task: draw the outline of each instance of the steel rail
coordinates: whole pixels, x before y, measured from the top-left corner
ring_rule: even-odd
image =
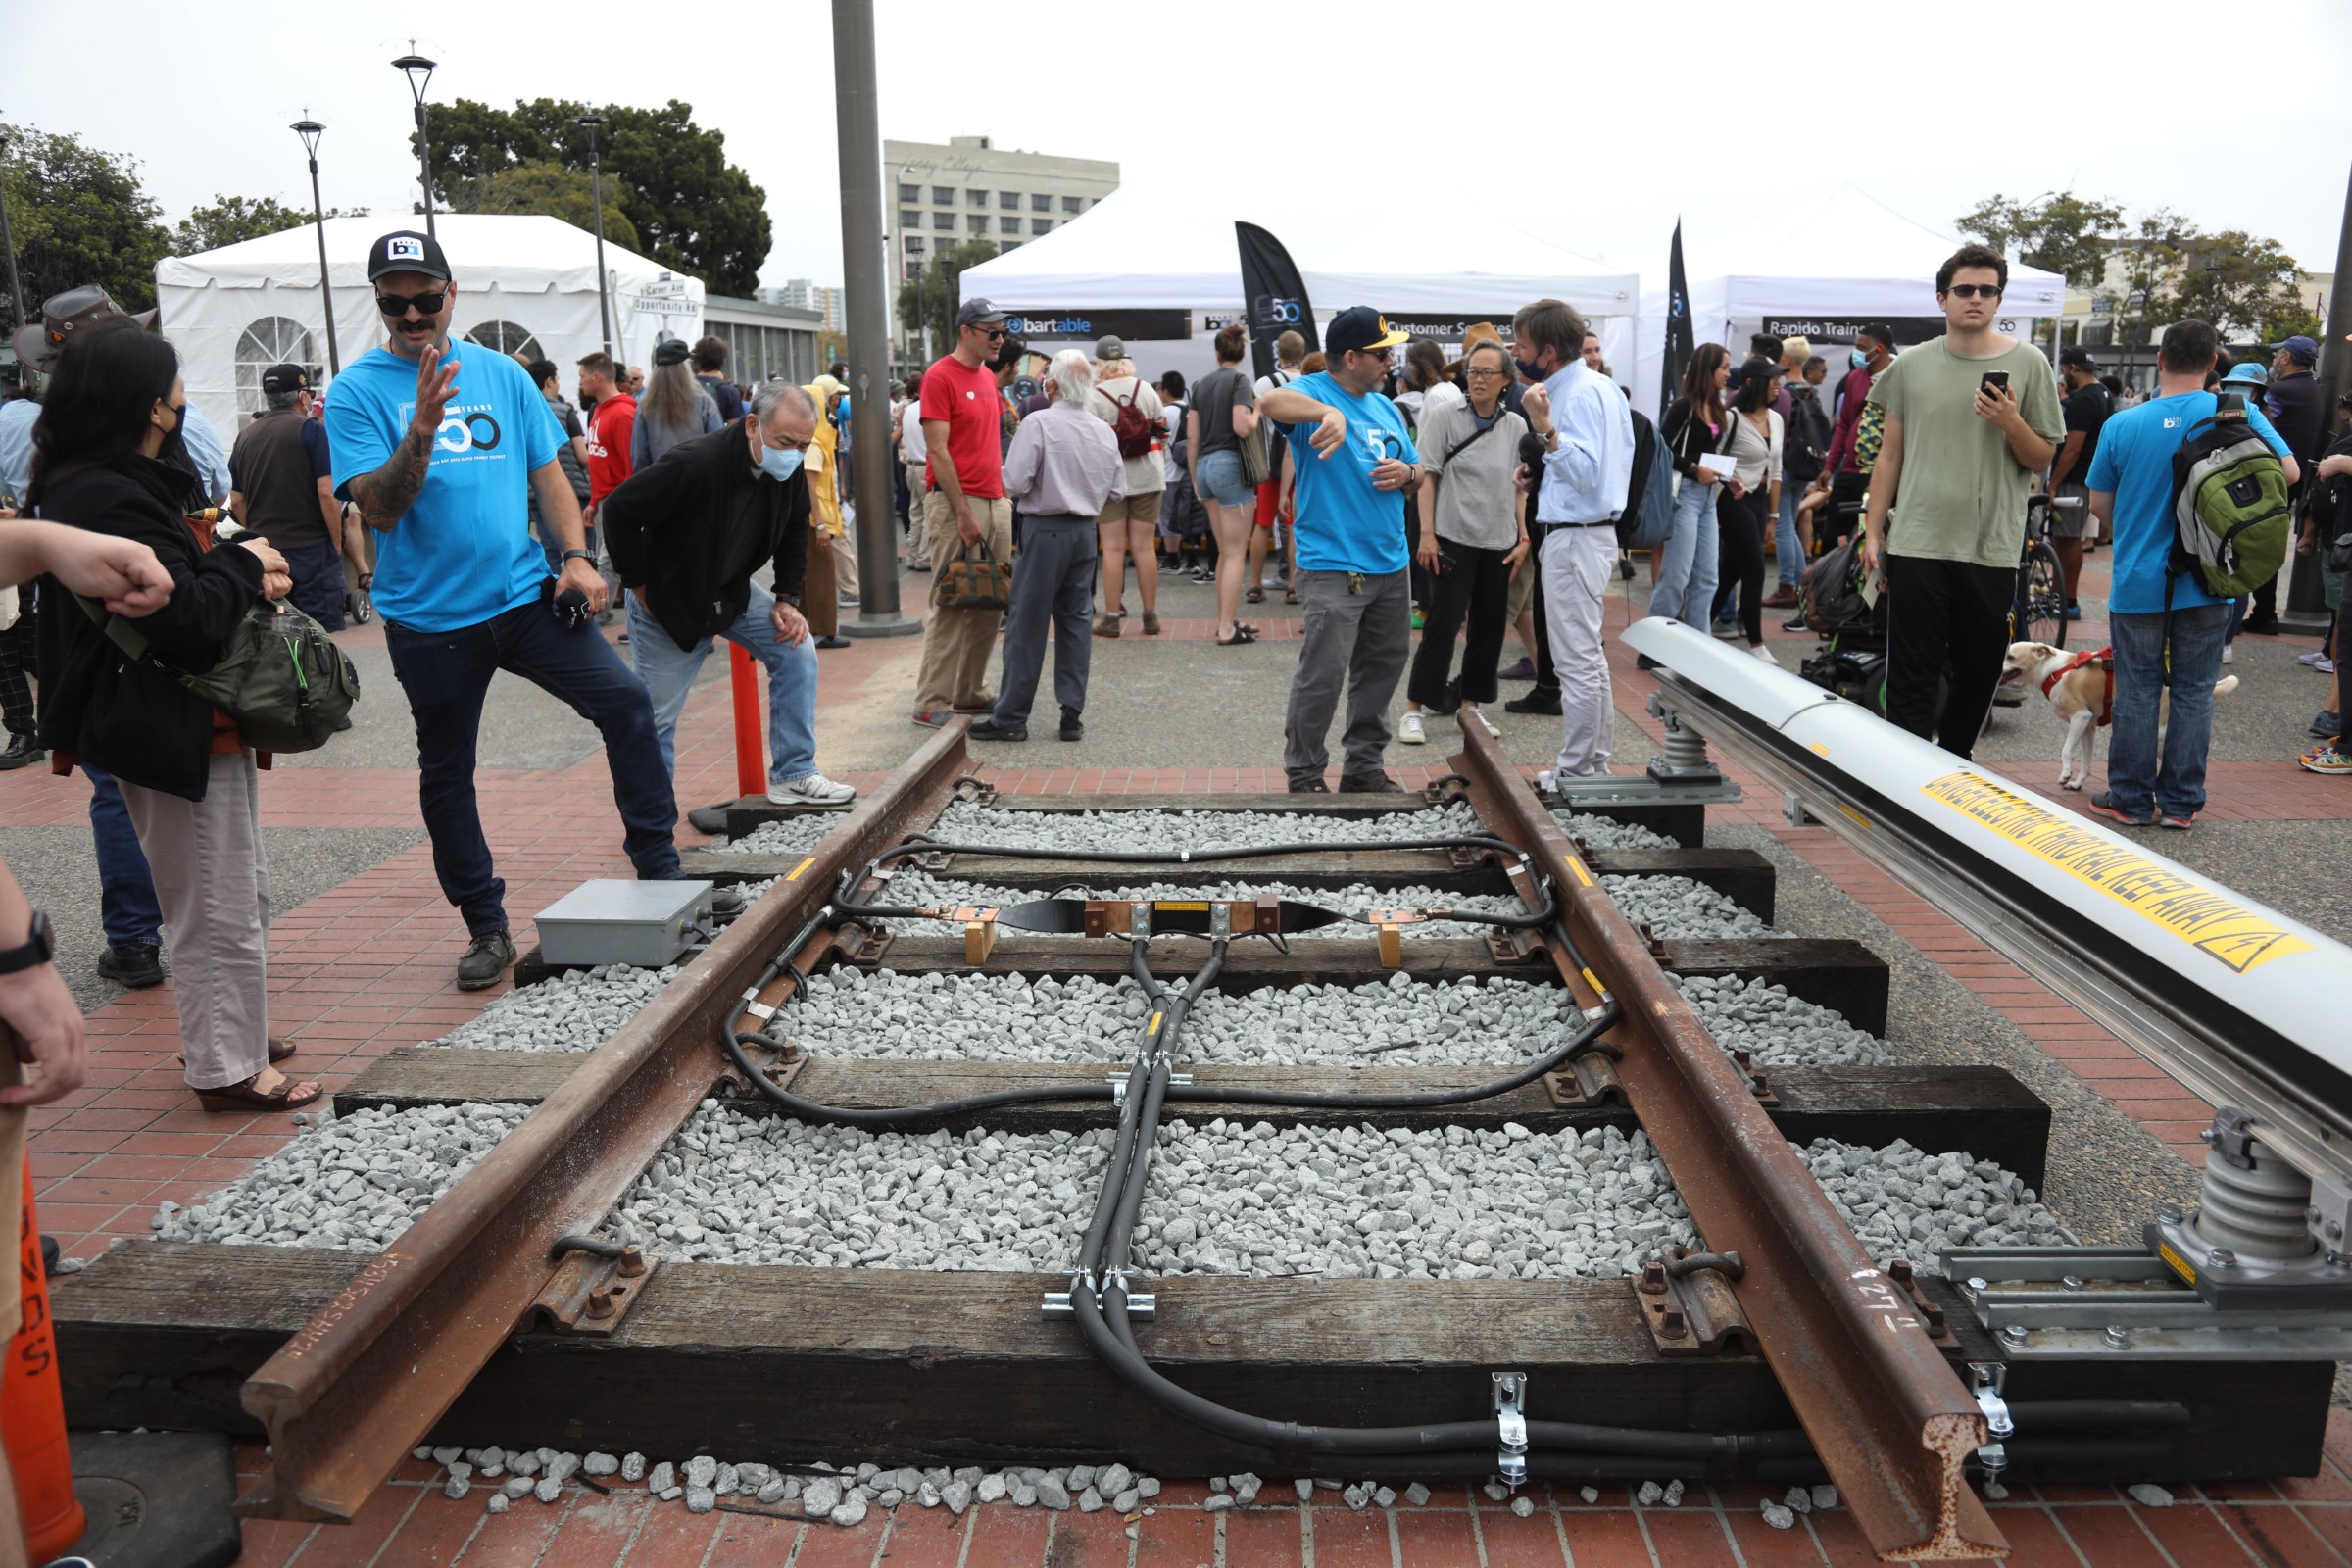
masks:
[[[965,765],[964,719],[947,725],[878,786],[773,894],[758,902],[441,1198],[244,1384],[241,1401],[269,1430],[271,1463],[237,1506],[240,1515],[348,1523],[511,1335],[557,1271],[556,1238],[593,1230],[726,1070],[714,1045],[722,1020],[787,935],[806,924],[831,899],[838,874],[938,816]]]
[[[1978,1406],[1873,1258],[1753,1097],[1752,1091],[1650,955],[1645,941],[1606,895],[1528,782],[1479,726],[1467,726],[1452,766],[1470,781],[1470,802],[1490,831],[1517,843],[1552,880],[1565,919],[1626,1014],[1614,1035],[1625,1054],[1614,1065],[1642,1126],[1657,1149],[1709,1250],[1740,1251],[1747,1267],[1736,1290],[1762,1352],[1869,1542],[1882,1560],[1939,1560],[2005,1556],[2008,1545],[1985,1508],[1965,1484],[1962,1464],[1987,1438]],[[1551,956],[1572,988],[1586,982],[1556,950]]]

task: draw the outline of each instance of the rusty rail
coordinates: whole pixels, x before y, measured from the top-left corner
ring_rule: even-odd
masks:
[[[1646,944],[1577,858],[1563,832],[1494,740],[1473,724],[1451,765],[1471,781],[1471,803],[1492,831],[1522,846],[1553,880],[1566,918],[1586,956],[1624,1005],[1625,1020],[1611,1035],[1625,1049],[1615,1072],[1711,1250],[1741,1252],[1747,1268],[1736,1291],[1764,1356],[1881,1560],[2003,1557],[2008,1546],[1983,1504],[1963,1482],[1962,1462],[1985,1441],[1984,1420],[1920,1322],[1755,1101],[1749,1086],[1649,955]],[[1566,982],[1581,984],[1564,954],[1553,953]]]
[[[241,1402],[269,1429],[272,1462],[236,1507],[242,1515],[348,1523],[517,1326],[560,1268],[552,1248],[558,1236],[592,1231],[723,1073],[716,1036],[727,1012],[783,942],[830,900],[837,876],[938,815],[965,764],[964,720],[935,735],[863,801],[789,878],[795,885],[759,902],[432,1206],[243,1385]]]

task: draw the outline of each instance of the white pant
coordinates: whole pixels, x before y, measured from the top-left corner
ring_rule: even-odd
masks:
[[[1610,680],[1602,643],[1603,607],[1619,552],[1614,527],[1553,528],[1542,541],[1542,583],[1552,660],[1561,690],[1563,742],[1555,763],[1558,778],[1606,774],[1612,745],[1614,716]]]

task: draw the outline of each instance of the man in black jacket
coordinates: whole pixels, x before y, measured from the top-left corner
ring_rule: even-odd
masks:
[[[769,800],[775,804],[846,808],[856,792],[815,770],[813,726],[818,664],[800,604],[808,552],[810,498],[802,460],[815,433],[817,410],[805,389],[774,379],[760,385],[746,416],[717,431],[680,443],[606,497],[598,514],[626,592],[634,668],[651,695],[664,763],[674,776],[676,724],[697,673],[717,636],[739,644],[765,665],[769,676]],[[773,564],[773,593],[751,580],[761,564]]]

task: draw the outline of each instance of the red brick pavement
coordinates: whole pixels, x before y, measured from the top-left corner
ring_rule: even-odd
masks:
[[[1810,1517],[1788,1534],[1768,1531],[1740,1488],[1694,1489],[1679,1510],[1637,1508],[1621,1488],[1589,1508],[1570,1491],[1524,1522],[1466,1494],[1444,1494],[1428,1509],[1357,1514],[1324,1501],[1213,1516],[1198,1509],[1199,1488],[1174,1486],[1132,1544],[1103,1520],[986,1509],[960,1524],[910,1508],[851,1531],[725,1513],[697,1518],[625,1493],[603,1498],[574,1486],[554,1507],[526,1501],[502,1518],[441,1496],[426,1466],[412,1464],[351,1529],[249,1524],[246,1562],[260,1564],[613,1564],[1022,1563],[1847,1563],[1868,1559],[1843,1511]],[[159,1200],[191,1200],[283,1144],[287,1120],[198,1112],[181,1084],[170,989],[122,997],[91,1015],[92,1081],[64,1104],[35,1112],[31,1145],[44,1227],[81,1256],[119,1236],[144,1236]],[[463,995],[450,982],[462,932],[443,903],[421,845],[285,913],[271,932],[271,1027],[302,1042],[302,1072],[338,1086],[389,1047],[433,1037],[472,1016],[497,991]],[[2187,1494],[2170,1510],[2137,1508],[2108,1489],[2024,1489],[1995,1510],[2021,1564],[2352,1562],[2352,1420],[2340,1409],[2330,1422],[2329,1464],[2321,1478]],[[1746,777],[1747,799],[1717,816],[1764,827],[2194,1163],[2194,1132],[2211,1111],[2064,1002],[1818,827],[1790,828],[1776,797]],[[478,779],[483,814],[517,914],[548,904],[587,875],[627,873],[611,818],[608,775],[600,754],[563,770],[485,772]],[[414,773],[401,769],[282,768],[265,776],[264,822],[270,827],[417,827]],[[2339,819],[2352,814],[2352,790],[2279,762],[2217,762],[2211,820]],[[1281,768],[994,770],[989,776],[1006,793],[1255,792],[1283,788]],[[680,732],[680,800],[728,796],[733,774],[723,685],[696,695]],[[74,825],[86,821],[80,781],[20,774],[0,794],[0,824]],[[826,658],[819,702],[858,703],[891,646],[868,642]],[[1655,734],[1642,707],[1651,684],[1614,648],[1617,709]],[[1273,605],[1250,608],[1270,638],[1296,637],[1297,619]],[[1208,621],[1169,619],[1164,636],[1195,641],[1214,630]],[[2005,768],[2027,786],[2047,791],[2048,762]],[[1443,763],[1393,770],[1409,789],[1444,773]],[[1638,615],[1621,597],[1608,611],[1612,632]],[[380,641],[380,627],[346,633],[351,642]]]

